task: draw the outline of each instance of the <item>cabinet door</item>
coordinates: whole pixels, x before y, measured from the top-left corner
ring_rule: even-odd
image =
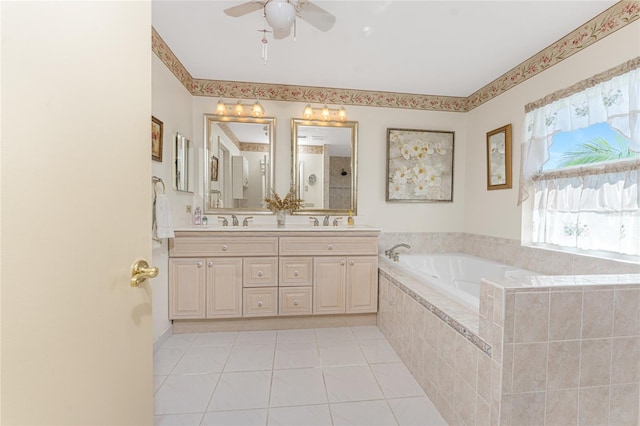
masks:
[[[242,258],[207,258],[207,273],[206,318],[233,318],[242,316]]]
[[[185,258],[169,259],[169,315],[170,319],[201,319],[205,318],[205,291],[206,269],[204,266],[204,259]]]
[[[377,311],[378,295],[378,256],[347,257],[347,266],[346,313],[368,313]]]
[[[345,278],[346,260],[342,257],[314,257],[313,310],[313,314],[326,314],[345,313]]]

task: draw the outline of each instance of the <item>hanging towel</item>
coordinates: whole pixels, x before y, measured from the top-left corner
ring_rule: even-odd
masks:
[[[172,225],[171,210],[168,198],[165,194],[157,194],[154,204],[154,238],[162,239],[163,238],[174,238],[174,233]]]

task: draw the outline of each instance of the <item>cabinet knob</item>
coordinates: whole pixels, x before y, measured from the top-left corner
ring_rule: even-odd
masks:
[[[296,306],[300,305],[299,304],[299,302],[297,299],[293,301],[293,305]]]
[[[299,273],[297,270],[293,272],[293,276],[296,277],[300,276],[299,275]]]
[[[349,265],[354,265],[354,261],[352,260],[350,260],[349,263]]]
[[[345,265],[345,261],[343,260],[341,260],[340,263],[340,265]]]
[[[257,305],[258,307],[262,307],[263,306],[263,302],[262,301],[258,301]]]
[[[213,261],[209,261],[208,263],[208,267],[212,267],[213,265]]]
[[[259,276],[257,277],[262,277],[263,275],[263,271],[258,271],[257,275]]]
[[[328,246],[328,250],[333,250],[333,248],[334,248],[332,244],[329,244]]]
[[[228,247],[227,245],[224,245],[220,248],[222,248],[222,251],[227,251]]]
[[[197,262],[197,264],[196,264],[198,268],[200,268],[204,265],[203,264],[202,262]]]

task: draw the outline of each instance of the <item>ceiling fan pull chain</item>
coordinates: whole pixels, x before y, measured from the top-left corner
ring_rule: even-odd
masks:
[[[263,37],[261,41],[262,45],[262,61],[263,59],[265,66],[267,63],[268,54],[267,47],[268,41],[266,37],[266,30],[263,34]]]

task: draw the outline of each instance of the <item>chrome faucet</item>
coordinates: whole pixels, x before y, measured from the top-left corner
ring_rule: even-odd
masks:
[[[233,214],[231,215],[232,219],[232,224],[233,226],[237,226],[239,225],[238,218],[234,215]]]
[[[340,220],[341,222],[342,218],[343,217],[338,217],[333,220],[333,226],[336,227],[338,226]]]
[[[327,215],[323,218],[323,226],[329,226],[329,221],[330,217],[331,216]]]
[[[411,248],[411,246],[407,244],[401,243],[402,244],[398,244],[387,250],[385,250],[385,255],[390,259],[397,261],[399,260],[399,255],[396,251],[397,248],[402,247],[409,249]]]
[[[247,217],[245,217],[242,223],[243,228],[244,227],[248,227],[249,223],[253,218],[254,217],[249,216]]]
[[[228,221],[226,217],[222,216],[218,216],[218,219],[221,220],[222,220],[222,226],[224,227],[228,226]]]
[[[314,227],[318,227],[319,226],[319,222],[317,218],[315,217],[310,217],[309,220],[312,221],[313,221],[313,225]]]

